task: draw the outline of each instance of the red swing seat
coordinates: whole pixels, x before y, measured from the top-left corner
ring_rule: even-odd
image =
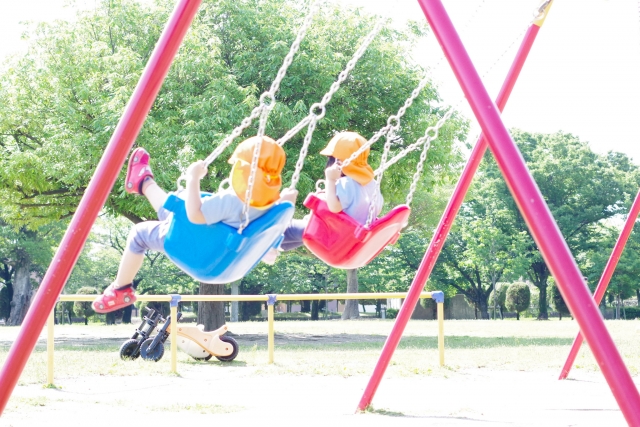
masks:
[[[330,211],[325,200],[315,194],[309,194],[303,205],[311,210],[310,220],[303,234],[303,240],[306,247],[320,259],[332,267],[344,269],[352,269],[365,266],[379,254],[387,245],[396,243],[401,231],[407,224],[411,209],[406,205],[397,206],[382,217],[375,219],[368,228],[359,223],[344,212],[334,213]]]

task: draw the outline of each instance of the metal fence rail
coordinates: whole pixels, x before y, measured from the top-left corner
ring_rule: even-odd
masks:
[[[279,301],[326,300],[338,300],[406,298],[407,293],[336,293],[332,294],[278,294],[256,295],[179,295],[175,294],[163,295],[137,295],[137,301],[146,301],[169,302],[171,311],[171,319],[177,319],[177,308],[179,302],[210,301],[226,302],[231,301],[262,301],[267,303],[268,319],[268,344],[269,364],[274,363],[274,305]],[[444,366],[444,295],[442,291],[422,292],[419,298],[432,298],[437,304],[438,338],[439,359],[440,366]],[[47,328],[47,351],[48,355],[47,370],[47,378],[48,384],[54,384],[54,345],[55,305],[49,316]],[[171,373],[177,373],[177,328],[171,328],[170,334],[171,350]],[[60,295],[58,302],[73,301],[89,302],[94,300],[95,295]]]

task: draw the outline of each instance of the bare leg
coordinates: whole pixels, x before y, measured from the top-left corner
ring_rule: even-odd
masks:
[[[167,193],[161,188],[157,184],[152,178],[147,178],[143,183],[142,188],[142,192],[148,200],[156,212],[163,206],[167,198]]]
[[[144,254],[137,254],[126,248],[121,259],[118,271],[117,276],[114,282],[116,288],[121,288],[130,285],[143,264],[144,258]]]

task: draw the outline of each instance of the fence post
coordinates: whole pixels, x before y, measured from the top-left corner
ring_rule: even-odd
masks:
[[[50,386],[54,384],[54,335],[55,313],[55,309],[56,305],[55,304],[49,316],[47,324],[47,385]]]
[[[274,364],[274,306],[277,300],[277,294],[268,294],[267,304],[268,314],[268,344],[269,364]]]
[[[178,323],[177,310],[178,304],[181,299],[181,295],[175,294],[171,294],[170,307],[170,311],[171,321],[173,325],[170,330],[171,362],[171,373],[177,373],[177,332],[178,328],[177,323]]]
[[[444,306],[444,293],[441,291],[435,291],[431,293],[433,299],[437,304],[438,335],[438,340],[439,358],[440,366],[444,366]]]

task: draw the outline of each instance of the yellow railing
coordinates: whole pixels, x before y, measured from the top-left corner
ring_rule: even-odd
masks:
[[[375,299],[406,298],[406,293],[336,293],[332,294],[289,294],[267,295],[137,295],[137,301],[171,302],[171,319],[176,319],[178,302],[209,301],[262,301],[267,303],[268,313],[268,346],[269,364],[274,363],[274,304],[278,301],[320,300]],[[442,291],[422,292],[419,298],[433,298],[437,303],[438,339],[439,358],[440,366],[444,366],[444,311],[443,304],[444,300]],[[47,350],[48,355],[47,374],[48,384],[53,384],[54,370],[54,312],[52,311],[48,319]],[[170,334],[171,350],[171,373],[177,373],[177,328],[171,328]],[[61,295],[58,301],[93,301],[96,295]]]

